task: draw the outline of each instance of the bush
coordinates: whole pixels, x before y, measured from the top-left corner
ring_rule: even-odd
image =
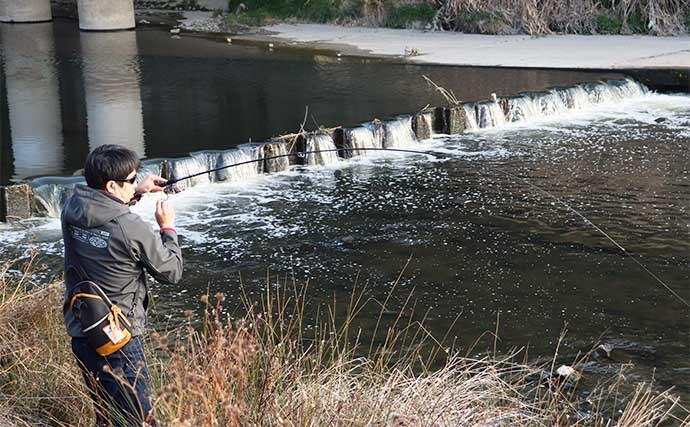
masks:
[[[386,27],[395,28],[408,28],[415,23],[421,23],[423,27],[433,19],[435,13],[434,9],[427,3],[422,3],[420,4],[405,4],[392,8],[389,12],[384,24]]]
[[[511,25],[503,15],[494,11],[482,11],[469,11],[458,14],[455,23],[455,29],[467,33],[492,34],[503,34],[512,33]]]
[[[622,22],[620,18],[609,13],[603,13],[598,15],[596,19],[597,32],[604,34],[620,34],[622,26]]]

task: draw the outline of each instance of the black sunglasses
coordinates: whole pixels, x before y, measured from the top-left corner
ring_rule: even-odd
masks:
[[[135,174],[135,176],[129,179],[112,179],[112,181],[120,182],[125,183],[123,182],[127,182],[131,184],[134,184],[136,181],[137,176]]]

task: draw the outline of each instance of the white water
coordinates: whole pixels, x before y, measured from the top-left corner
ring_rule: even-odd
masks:
[[[476,110],[474,104],[463,104],[463,108],[466,114],[466,130],[470,131],[475,130],[479,128],[477,120]]]
[[[480,128],[491,128],[502,127],[507,122],[503,111],[500,105],[496,102],[486,102],[484,103],[477,104],[478,116],[478,123]]]
[[[346,147],[354,149],[369,148],[382,148],[381,141],[375,137],[370,127],[363,126],[344,130],[346,134],[345,136]],[[367,156],[368,152],[364,150],[354,150],[347,153],[346,157],[359,156]]]
[[[232,150],[220,151],[217,156],[216,167],[220,167],[227,166],[259,159],[263,157],[263,151],[260,146],[247,146]],[[228,181],[237,182],[254,177],[263,172],[263,162],[255,162],[223,169],[216,171],[216,181]]]
[[[331,136],[326,134],[315,134],[309,136],[307,140],[306,149],[307,152],[311,151],[328,150],[336,150],[336,147]],[[322,152],[324,151],[316,153],[309,153],[306,157],[306,164],[311,165],[331,165],[340,161],[337,151],[330,151]]]
[[[384,131],[383,148],[392,148],[409,146],[413,144],[416,140],[411,124],[411,117],[405,117],[384,123]]]
[[[540,128],[552,123],[584,126],[593,120],[610,117],[614,120],[633,119],[655,125],[656,118],[669,116],[665,126],[676,130],[679,136],[688,135],[687,122],[674,120],[674,110],[686,111],[689,97],[650,94],[645,87],[635,82],[629,80],[610,84],[581,85],[565,89],[555,89],[546,94],[526,95],[510,99],[508,118],[519,123],[501,122],[500,106],[495,103],[484,103],[485,122],[493,124],[493,132],[518,126],[522,128]],[[382,148],[384,133],[387,147],[399,147],[415,143],[415,137],[412,131],[410,118],[406,117],[383,124],[377,121],[352,129],[346,129],[348,143],[354,148]],[[259,158],[262,152],[259,146],[248,146],[220,152],[197,152],[186,158],[169,160],[175,176],[183,176],[204,171],[210,168]],[[60,203],[72,188],[71,178],[46,178],[36,186],[38,203],[43,206],[48,216],[59,217]],[[191,186],[219,181],[242,182],[261,174],[262,168],[260,162],[226,170],[213,174],[205,174],[191,180]],[[308,156],[308,164],[328,165],[340,162],[336,152]],[[320,135],[307,143],[311,149],[334,149],[333,139],[326,135]],[[475,110],[472,104],[464,104],[469,130],[476,129]],[[139,172],[159,173],[154,160],[148,160]],[[288,158],[271,161],[281,163],[281,168],[268,170],[280,171],[288,168]],[[286,146],[273,143],[277,151],[270,154],[274,155],[286,152]],[[361,151],[356,155],[363,155],[367,152]],[[597,100],[604,100],[599,103],[592,103]],[[464,155],[462,149],[457,155]],[[381,153],[384,157],[389,153]]]

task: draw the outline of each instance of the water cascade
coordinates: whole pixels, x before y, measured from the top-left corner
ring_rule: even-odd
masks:
[[[234,149],[217,152],[216,167],[220,167],[263,158],[263,150],[261,146],[253,145],[247,145]],[[230,168],[223,169],[216,171],[216,181],[227,181],[236,182],[255,177],[263,172],[263,162],[249,163]]]
[[[309,136],[307,140],[306,147],[306,152],[322,150],[335,150],[336,147],[332,137],[330,135],[322,133],[317,133]],[[336,163],[341,160],[340,159],[336,151],[329,151],[331,152],[311,153],[306,154],[306,165],[328,165]]]
[[[35,179],[31,182],[38,211],[46,216],[59,218],[62,207],[66,200],[72,192],[73,188],[78,184],[85,184],[85,179],[80,175],[75,177],[47,177]]]
[[[504,125],[506,121],[505,115],[499,103],[495,102],[485,102],[476,104],[476,108],[478,117],[478,123],[480,128],[491,128],[500,127]]]
[[[566,113],[568,108],[562,97],[557,90],[553,90],[547,93],[533,93],[507,99],[508,105],[508,111],[505,119],[510,122],[529,120],[541,117],[557,115]]]
[[[170,173],[170,178],[177,179],[182,177],[199,173],[216,167],[217,157],[215,153],[211,152],[201,151],[202,152],[191,153],[190,157],[174,159],[168,159],[167,162]],[[191,178],[183,181],[178,185],[185,188],[209,183],[215,180],[215,175],[210,173]]]
[[[474,104],[463,104],[463,108],[465,112],[466,116],[466,130],[476,130],[479,128],[477,118],[476,109]]]
[[[416,140],[415,134],[412,130],[411,121],[411,117],[408,116],[384,123],[384,130],[383,147],[385,148],[404,147],[413,144]]]
[[[366,148],[395,148],[409,146],[417,141],[415,130],[426,133],[440,132],[461,133],[482,128],[499,128],[509,122],[528,121],[548,116],[559,116],[569,111],[586,109],[603,102],[616,102],[650,93],[645,86],[630,79],[614,81],[582,84],[573,87],[553,89],[547,92],[523,94],[494,101],[464,104],[447,108],[436,108],[433,113],[427,110],[414,116],[415,124],[413,128],[413,116],[404,116],[384,123],[377,119],[353,128],[337,128],[333,135],[321,132],[279,138],[266,143],[241,145],[237,148],[223,151],[201,151],[192,153],[187,157],[163,160],[145,160],[137,174],[140,180],[149,173],[174,178],[201,173],[201,175],[184,181],[182,187],[188,187],[220,181],[241,181],[259,174],[288,170],[291,164],[300,164],[302,156],[307,165],[329,165],[339,162],[340,158],[367,155],[366,151],[356,150]],[[61,205],[76,183],[83,182],[83,177],[43,177],[29,182],[34,193],[33,212],[58,218]],[[202,172],[219,167],[281,155],[286,157],[261,161],[209,173]],[[333,152],[315,153],[287,158],[288,153],[298,154],[306,151],[336,150],[336,141],[339,147],[355,149],[351,152],[339,153]],[[27,205],[20,212],[32,212],[32,207]]]
[[[344,147],[353,149],[364,148],[382,148],[381,139],[376,138],[370,127],[362,126],[345,130],[345,142]],[[344,152],[344,157],[361,156],[366,156],[368,151],[359,150]]]

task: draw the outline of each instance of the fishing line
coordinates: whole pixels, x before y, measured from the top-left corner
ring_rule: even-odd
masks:
[[[454,157],[453,159],[461,161],[475,169],[482,166],[493,171],[504,175],[515,181],[521,181],[533,189],[547,196],[556,201],[568,210],[576,215],[600,233],[660,284],[676,298],[686,306],[690,308],[690,304],[620,244],[616,240],[581,213],[560,198],[538,186],[527,179],[520,177],[496,167],[486,164],[477,165],[465,159]],[[433,156],[441,159],[446,158],[442,154],[431,151],[425,151],[408,149],[386,148],[342,148],[318,150],[291,153],[259,158],[227,165],[179,178],[175,178],[167,181],[164,187],[170,187],[179,182],[192,178],[230,168],[263,161],[270,160],[293,157],[303,158],[310,154],[314,154],[328,152],[334,152],[339,153],[343,152],[364,151],[378,151],[395,152]]]

